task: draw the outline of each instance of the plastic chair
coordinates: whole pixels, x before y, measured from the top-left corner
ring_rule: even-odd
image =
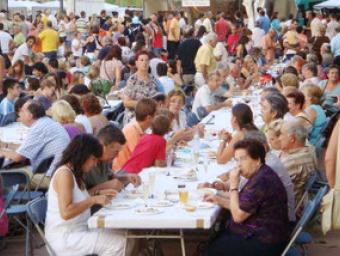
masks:
[[[281,256],[297,255],[296,253],[296,249],[292,249],[295,247],[291,247],[294,243],[302,247],[302,248],[304,252],[304,244],[312,242],[311,241],[311,237],[307,239],[303,239],[304,234],[301,236],[300,235],[305,227],[319,207],[322,199],[325,194],[327,193],[328,188],[329,187],[325,186],[321,188],[313,199],[314,200],[309,200],[304,210],[303,214],[301,218],[294,229],[292,233],[292,236],[287,246]],[[298,240],[299,235],[300,237]]]
[[[36,186],[34,191],[38,193],[41,193],[41,197],[43,193],[36,191],[41,188],[40,187],[46,177],[46,174],[52,163],[54,159],[54,155],[43,160],[33,172],[34,173],[32,177],[32,179],[37,174],[44,174],[37,186]]]
[[[27,214],[33,224],[38,232],[38,233],[43,240],[46,246],[47,252],[48,250],[49,255],[54,256],[55,254],[52,249],[50,245],[46,239],[43,231],[40,225],[45,225],[45,221],[47,209],[47,201],[45,197],[40,197],[42,198],[38,198],[26,204],[27,210]]]
[[[316,183],[318,179],[318,177],[317,173],[313,174],[308,178],[308,179],[305,185],[305,189],[304,193],[301,198],[299,202],[297,204],[295,209],[295,213],[297,211],[305,200],[308,195],[308,194],[312,188],[314,183]]]
[[[27,192],[30,198],[29,183],[29,177],[25,172],[21,171],[1,171],[0,174],[2,178],[2,183],[8,192],[5,196],[5,201],[7,204],[5,210],[8,217],[13,218],[20,226],[24,228],[26,234],[25,241],[25,255],[28,255],[32,248],[31,243],[31,225],[26,213],[27,213],[25,204],[15,204],[18,193],[19,194],[23,192],[18,190],[19,185],[24,186],[26,190],[28,188]],[[25,215],[26,219],[26,225],[17,217],[23,215]]]
[[[0,171],[0,174],[2,178],[3,187],[11,187],[17,184],[22,185],[20,186],[24,188],[23,189],[22,191],[18,191],[15,196],[15,200],[20,202],[21,201],[29,201],[35,198],[42,196],[44,194],[41,192],[34,192],[30,191],[30,179],[27,174],[23,171],[17,170],[2,170],[4,171]]]

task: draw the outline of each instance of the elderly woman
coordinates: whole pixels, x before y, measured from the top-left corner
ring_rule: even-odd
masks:
[[[137,72],[130,76],[124,89],[123,98],[123,102],[125,107],[124,124],[125,125],[135,117],[134,109],[138,101],[143,98],[150,98],[156,95],[159,91],[156,80],[153,76],[149,74],[149,55],[147,51],[142,51],[137,54],[136,59]]]
[[[279,119],[283,119],[285,115],[288,111],[288,103],[286,99],[282,94],[276,93],[269,93],[264,99],[261,105],[262,107],[262,118],[265,124],[264,128],[264,132],[265,131],[268,125],[273,121]]]
[[[317,66],[313,63],[306,63],[302,68],[302,76],[304,80],[301,84],[301,86],[311,83],[314,84],[319,84],[320,81],[318,77],[318,70]]]
[[[289,113],[293,116],[307,129],[311,128],[312,124],[304,110],[305,98],[304,94],[296,89],[294,89],[294,90],[286,95],[285,96],[288,102]]]
[[[320,104],[321,103],[322,91],[317,85],[310,84],[303,86],[302,90],[305,97],[305,114],[306,112],[308,118],[312,124],[312,127],[309,133],[309,137],[308,138],[309,142],[313,145],[316,143],[322,128],[324,125],[326,121],[326,117],[325,113]]]
[[[266,136],[270,146],[273,151],[279,155],[281,150],[281,142],[280,140],[281,128],[283,124],[283,120],[281,119],[277,119],[269,124],[266,130]]]
[[[211,201],[218,204],[222,207],[230,210],[231,216],[231,220],[226,230],[222,231],[219,236],[210,243],[203,253],[204,256],[216,255],[224,255],[228,251],[228,255],[239,256],[275,256],[281,254],[288,240],[289,234],[289,226],[287,200],[287,194],[283,184],[278,176],[265,162],[266,151],[262,143],[253,139],[245,139],[238,142],[234,145],[235,157],[238,166],[229,174],[230,189],[227,197],[220,195],[206,196],[206,201]],[[240,177],[241,175],[248,180],[245,186],[239,192]]]
[[[329,69],[327,74],[328,80],[324,80],[319,83],[321,84],[319,84],[321,88],[323,93],[322,97],[323,101],[323,107],[330,111],[332,113],[336,112],[340,107],[340,85],[339,78],[340,72],[339,67],[335,65],[330,65]]]
[[[58,100],[52,104],[50,111],[52,115],[52,119],[61,124],[66,130],[70,137],[70,139],[72,139],[78,135],[84,133],[85,131],[83,124],[75,123],[76,114],[72,107],[67,101],[63,100]]]
[[[91,124],[93,130],[93,134],[95,134],[96,135],[101,128],[106,126],[107,124],[108,126],[108,121],[106,117],[102,114],[102,108],[98,99],[94,94],[87,94],[82,97],[80,103],[85,115],[89,120]]]
[[[253,130],[257,130],[257,129],[253,122],[253,114],[249,106],[245,104],[241,103],[233,106],[232,111],[231,126],[236,132],[232,135],[223,129],[219,134],[219,137],[223,140],[219,146],[217,153],[217,162],[220,164],[224,164],[228,162],[233,157],[234,153],[234,149],[233,147],[235,143],[243,139],[247,131]]]

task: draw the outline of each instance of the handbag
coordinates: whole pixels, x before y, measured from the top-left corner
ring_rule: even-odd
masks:
[[[334,188],[329,191],[324,197],[322,201],[321,208],[322,215],[321,219],[322,223],[322,230],[324,234],[325,234],[331,230],[340,230],[340,143],[338,143],[337,151],[336,174],[335,180],[335,184]],[[339,134],[340,132],[340,125],[339,127]]]

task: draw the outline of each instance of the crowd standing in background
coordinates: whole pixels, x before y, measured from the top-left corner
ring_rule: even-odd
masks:
[[[84,10],[78,16],[73,13],[52,15],[49,10],[38,12],[34,18],[15,13],[9,20],[6,12],[0,12],[0,125],[5,126],[17,121],[31,128],[21,146],[1,143],[0,156],[16,162],[29,160],[32,169],[27,171],[31,177],[36,166],[46,157],[55,156],[43,185],[49,190],[46,229],[46,237],[58,254],[81,251],[85,254],[90,251],[102,255],[121,255],[126,241],[120,231],[87,231],[84,227],[90,215],[90,209],[94,204],[106,205],[126,183],[140,184],[139,171],[150,166],[166,166],[167,159],[178,145],[184,145],[204,131],[204,125],[198,122],[211,112],[224,108],[230,108],[232,114],[231,123],[234,132],[217,131],[221,141],[217,154],[217,162],[222,165],[236,158],[238,169],[231,172],[227,181],[209,184],[230,193],[225,202],[213,197],[206,199],[230,210],[232,220],[229,227],[205,249],[203,255],[219,255],[224,251],[230,251],[232,255],[278,255],[286,245],[290,230],[290,224],[297,216],[291,210],[301,199],[307,179],[318,169],[332,188],[335,178],[339,127],[340,93],[340,28],[339,15],[308,12],[303,24],[292,15],[282,20],[275,11],[271,16],[259,7],[254,29],[247,29],[247,17],[242,13],[205,13],[190,22],[183,12],[154,13],[149,17],[143,17],[141,13],[127,10],[124,17],[102,11],[99,16],[88,17]],[[233,104],[231,97],[237,95],[250,95],[259,90],[262,126],[256,126],[253,107],[246,103]],[[102,111],[108,95],[113,95],[122,101],[119,118],[112,119]],[[321,132],[331,119],[333,133],[328,134],[329,145],[323,145],[327,154],[320,162],[314,150],[319,146]],[[248,180],[239,191],[241,175]],[[71,234],[66,238],[57,232],[65,232]],[[74,223],[81,224],[76,230]]]

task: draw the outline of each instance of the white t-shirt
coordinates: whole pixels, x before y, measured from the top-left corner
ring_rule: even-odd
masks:
[[[93,134],[93,129],[89,120],[85,115],[77,115],[75,119],[75,122],[83,125],[85,129],[86,133],[91,134]]]
[[[201,87],[197,91],[193,102],[192,111],[194,113],[199,117],[197,111],[198,108],[201,107],[206,107],[215,103],[215,99],[214,98],[213,93],[210,89],[207,84],[206,84]]]
[[[252,38],[254,45],[252,46],[261,48],[262,46],[262,42],[261,44],[262,39],[265,34],[265,31],[263,29],[256,27],[252,30]]]
[[[222,57],[220,61],[219,62],[223,63],[227,63],[228,58],[228,54],[226,49],[224,45],[224,43],[220,42],[218,42],[215,47],[213,53],[215,57],[218,57],[222,55]]]
[[[81,57],[82,55],[82,49],[80,40],[76,39],[73,39],[72,42],[71,48],[72,52],[75,57]]]
[[[48,16],[48,22],[49,20],[52,24],[52,27],[57,30],[58,28],[58,22],[55,16],[51,14]]]
[[[165,63],[162,59],[158,58],[153,58],[152,60],[151,58],[149,65],[151,70],[151,74],[155,77],[158,78],[157,71],[157,65],[160,63]]]
[[[10,41],[14,40],[13,39],[10,34],[4,31],[0,31],[0,46],[3,54],[8,54],[9,52],[9,45]]]
[[[24,62],[24,56],[30,56],[32,53],[31,49],[27,46],[27,43],[23,43],[25,44],[20,45],[16,50],[12,60],[12,65],[18,60],[23,60]]]
[[[161,76],[163,77],[159,77],[158,79],[162,84],[166,95],[171,91],[175,89],[175,85],[174,80],[167,76]]]

